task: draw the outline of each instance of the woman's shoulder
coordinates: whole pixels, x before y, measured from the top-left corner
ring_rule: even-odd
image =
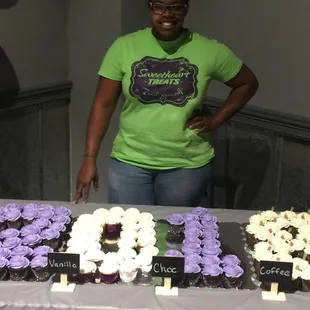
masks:
[[[142,40],[148,36],[150,34],[151,30],[150,28],[146,28],[133,32],[129,33],[122,36],[117,39],[119,41],[125,42],[127,41],[138,40]]]
[[[201,34],[196,32],[191,32],[192,36],[192,42],[198,44],[203,45],[210,48],[210,47],[214,47],[215,48],[222,44],[218,40]]]

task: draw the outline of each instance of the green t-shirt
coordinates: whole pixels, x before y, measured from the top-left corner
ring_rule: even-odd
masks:
[[[192,33],[187,30],[177,39],[171,42],[161,42],[154,37],[150,27],[121,37],[115,41],[106,54],[98,74],[111,80],[122,81],[122,87],[126,100],[121,112],[119,131],[113,145],[111,156],[124,162],[141,167],[160,170],[178,168],[197,168],[209,163],[214,156],[214,151],[209,142],[210,134],[204,133],[198,136],[195,131],[188,128],[187,121],[195,110],[200,110],[210,80],[214,79],[225,82],[233,78],[240,70],[242,63],[226,46],[196,33]]]

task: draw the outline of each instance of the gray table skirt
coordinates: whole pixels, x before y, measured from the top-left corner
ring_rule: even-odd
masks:
[[[261,294],[260,290],[250,291],[242,291],[218,289],[192,289],[180,290],[180,295],[177,297],[170,297],[154,296],[154,287],[144,287],[120,285],[106,285],[102,284],[98,285],[92,284],[77,286],[75,292],[71,293],[53,293],[50,291],[51,283],[30,283],[0,282],[0,309],[24,309],[28,310],[43,309],[74,309],[79,310],[124,309],[129,310],[133,309],[142,310],[154,309],[189,310],[203,310],[207,309],[218,310],[232,309],[235,310],[257,310],[272,309],[270,310],[282,309],[297,310],[309,308],[310,298],[310,294],[301,293],[289,294],[285,303],[277,302],[269,302],[261,300]],[[218,217],[220,222],[237,222],[242,223],[247,221],[254,212],[250,211],[213,209],[212,212]],[[173,212],[188,212],[189,208],[164,207],[150,206],[137,206],[142,211],[149,211],[158,219],[165,218]],[[105,204],[89,204],[85,205],[81,204],[73,206],[69,203],[50,202],[53,206],[62,205],[69,207],[72,211],[73,217],[83,213],[90,213],[99,207],[110,208],[110,206]],[[4,200],[0,200],[0,205],[4,206],[11,201]],[[28,201],[14,201],[23,205]]]

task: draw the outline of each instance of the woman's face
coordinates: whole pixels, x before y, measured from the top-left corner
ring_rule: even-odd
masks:
[[[150,9],[153,29],[154,33],[159,40],[166,41],[173,40],[178,37],[181,32],[185,17],[187,13],[188,9],[186,0],[154,0],[150,2]]]

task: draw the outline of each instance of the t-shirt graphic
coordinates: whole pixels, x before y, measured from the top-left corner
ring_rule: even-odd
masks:
[[[197,78],[198,74],[198,67],[190,63],[188,59],[182,57],[173,59],[145,57],[142,59],[132,64],[131,68],[130,91],[131,96],[137,97],[139,101],[145,104],[159,103],[162,104],[169,104],[181,107],[186,105],[189,100],[195,98],[198,93],[197,86],[198,82]]]

